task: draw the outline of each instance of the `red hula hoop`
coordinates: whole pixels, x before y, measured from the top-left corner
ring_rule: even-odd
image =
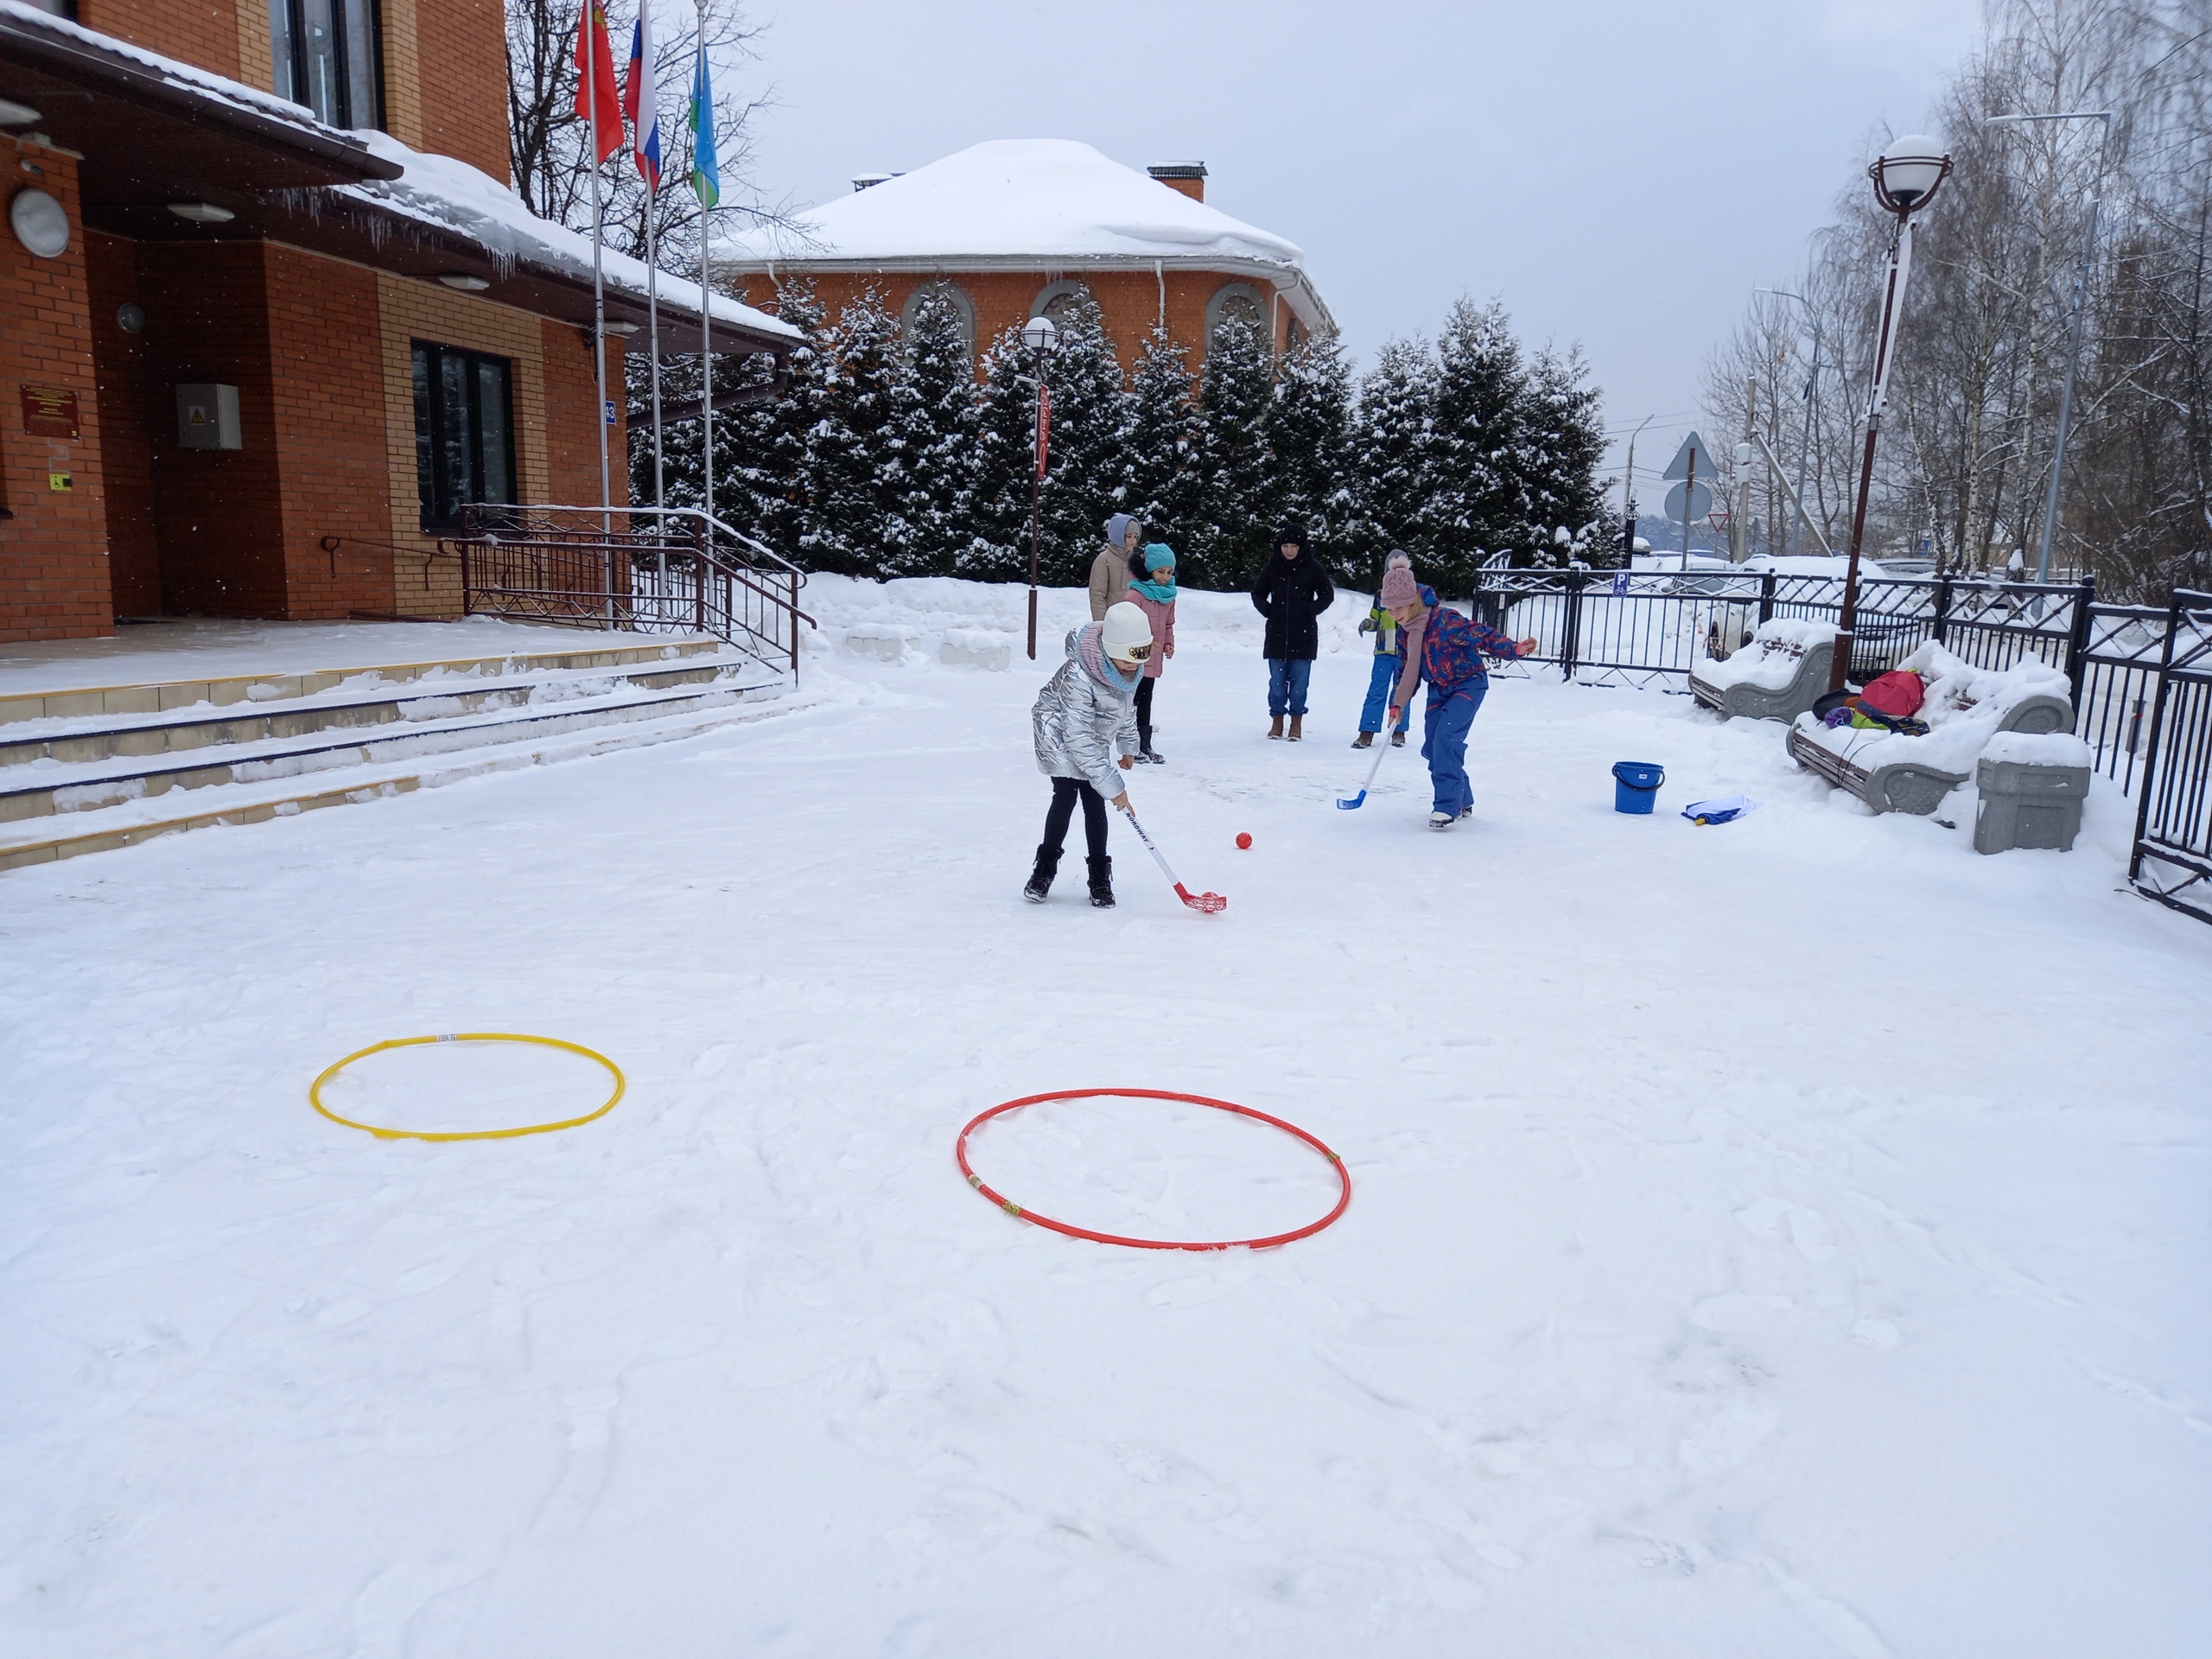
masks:
[[[960,1170],[972,1186],[1011,1216],[1071,1236],[1128,1248],[1196,1251],[1272,1248],[1305,1238],[1329,1226],[1344,1214],[1351,1197],[1351,1182],[1344,1160],[1315,1135],[1281,1118],[1235,1103],[1179,1092],[1134,1088],[1052,1091],[1003,1103],[976,1116],[961,1129],[955,1148]],[[985,1184],[971,1167],[968,1157],[968,1137],[988,1120],[1034,1103],[1104,1096],[1161,1099],[1202,1105],[1252,1118],[1284,1131],[1319,1152],[1336,1172],[1341,1192],[1333,1208],[1320,1219],[1293,1230],[1262,1237],[1214,1242],[1179,1242],[1134,1238],[1096,1231],[1048,1217],[1018,1205]]]

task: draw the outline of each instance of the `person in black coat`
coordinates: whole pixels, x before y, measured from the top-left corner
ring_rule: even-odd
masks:
[[[1335,595],[1331,580],[1309,550],[1305,531],[1287,525],[1274,533],[1273,551],[1253,583],[1250,593],[1255,607],[1267,619],[1262,651],[1268,667],[1269,739],[1285,738],[1284,716],[1289,716],[1288,741],[1300,741],[1312,664],[1318,655],[1318,616],[1332,604]]]

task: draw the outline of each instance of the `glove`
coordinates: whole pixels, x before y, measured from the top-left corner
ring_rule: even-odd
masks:
[[[1357,631],[1361,635],[1375,632],[1376,625],[1370,616],[1361,620],[1357,626]]]

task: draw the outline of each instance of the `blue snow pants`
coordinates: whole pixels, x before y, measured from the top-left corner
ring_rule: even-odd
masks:
[[[1433,810],[1456,817],[1471,804],[1471,786],[1464,764],[1468,731],[1487,691],[1487,676],[1477,678],[1472,685],[1440,698],[1433,694],[1425,711],[1425,733],[1421,753],[1430,768],[1434,793]]]
[[[1266,658],[1269,674],[1268,708],[1269,715],[1278,717],[1287,715],[1301,717],[1307,712],[1306,694],[1313,666],[1312,659]]]
[[[1380,732],[1388,710],[1389,696],[1405,663],[1402,655],[1376,653],[1374,658],[1370,683],[1359,723],[1360,732],[1372,734]],[[1402,732],[1410,728],[1410,706],[1402,710],[1396,730]]]

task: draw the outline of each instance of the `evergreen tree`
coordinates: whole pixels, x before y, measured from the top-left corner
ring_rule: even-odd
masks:
[[[1351,375],[1338,340],[1329,335],[1310,336],[1281,359],[1266,419],[1268,515],[1275,521],[1306,526],[1314,550],[1335,578],[1351,579],[1357,571],[1351,535],[1354,503],[1351,471]]]
[[[908,372],[898,350],[898,323],[872,287],[842,310],[828,350],[835,368],[827,378],[823,416],[808,429],[803,468],[812,507],[811,522],[799,537],[796,562],[810,568],[855,575],[882,575],[899,569],[911,537],[901,510],[908,480],[904,432],[898,419],[900,387]]]
[[[1513,461],[1532,531],[1549,526],[1553,548],[1560,549],[1557,531],[1566,530],[1572,557],[1599,569],[1618,564],[1618,518],[1605,508],[1597,474],[1605,450],[1599,392],[1587,385],[1587,368],[1578,346],[1561,356],[1547,347],[1534,357],[1526,381],[1521,443]]]
[[[1222,589],[1248,583],[1267,554],[1264,424],[1271,397],[1269,351],[1263,325],[1234,315],[1224,321],[1211,339],[1200,380],[1198,510],[1188,550],[1179,550],[1189,563],[1188,576],[1201,586]]]
[[[944,575],[952,573],[966,540],[961,514],[969,481],[969,416],[976,395],[973,362],[959,309],[950,297],[926,289],[917,303],[905,338],[906,375],[895,390],[895,423],[906,468],[900,511],[909,532],[897,574]]]
[[[984,352],[982,387],[969,406],[964,427],[965,482],[958,518],[965,534],[955,560],[955,574],[982,581],[1011,581],[1026,575],[1028,569],[1036,394],[1028,352],[1015,328],[1008,327]]]
[[[1469,588],[1483,552],[1510,550],[1517,564],[1532,563],[1539,544],[1548,545],[1551,525],[1534,525],[1525,493],[1530,402],[1522,353],[1501,305],[1478,306],[1464,297],[1452,306],[1439,343],[1427,491],[1421,514],[1434,574],[1455,591]]]
[[[1059,343],[1048,365],[1052,411],[1047,472],[1042,489],[1043,539],[1042,580],[1054,586],[1084,582],[1109,516],[1123,509],[1128,408],[1119,364],[1096,304],[1086,293],[1058,311]]]
[[[1421,510],[1430,476],[1436,364],[1426,343],[1417,339],[1389,340],[1361,384],[1351,440],[1355,480],[1351,543],[1362,573],[1377,571],[1389,551],[1400,548],[1414,556],[1417,569],[1426,578],[1432,550]]]
[[[1166,542],[1181,553],[1192,544],[1198,510],[1200,429],[1186,353],[1162,328],[1155,327],[1141,346],[1131,378],[1128,421],[1124,442],[1123,509],[1139,518],[1147,540]]]
[[[715,411],[715,515],[797,563],[808,563],[801,552],[816,531],[816,505],[807,459],[809,433],[826,416],[836,361],[811,284],[786,286],[779,291],[778,315],[804,335],[791,356],[791,378],[784,393],[768,401]],[[702,423],[696,420],[670,429],[669,455],[685,458],[681,477],[673,463],[669,469],[669,505],[699,505],[702,500]],[[773,375],[772,359],[759,355],[738,361],[718,356],[714,367],[717,394],[735,385],[766,385]],[[683,397],[696,400],[700,385],[696,356],[678,360]],[[664,400],[671,398],[671,375],[664,369]]]

